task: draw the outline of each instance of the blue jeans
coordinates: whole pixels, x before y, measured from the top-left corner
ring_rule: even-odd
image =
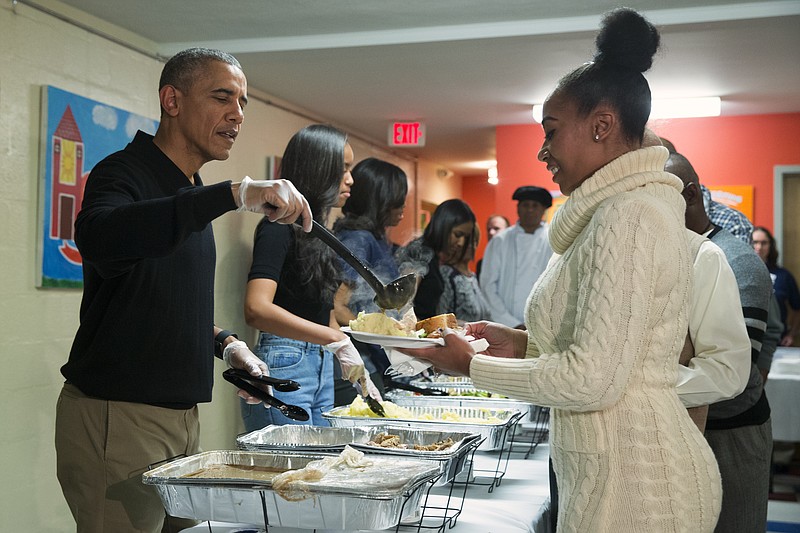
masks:
[[[290,379],[298,382],[301,387],[297,391],[287,392],[274,391],[274,396],[284,402],[304,408],[311,416],[309,421],[303,422],[290,419],[284,416],[278,409],[272,408],[267,409],[262,404],[250,405],[240,400],[241,411],[246,431],[254,431],[269,425],[305,425],[328,426],[328,421],[322,417],[321,413],[332,409],[334,399],[333,376],[333,355],[319,345],[260,332],[259,341],[254,353],[267,364],[271,376],[281,379]]]

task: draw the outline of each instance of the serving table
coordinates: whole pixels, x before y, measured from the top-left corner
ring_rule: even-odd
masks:
[[[775,353],[772,366],[766,382],[765,390],[771,409],[773,441],[800,442],[800,348],[792,347],[779,347]]]
[[[547,533],[547,515],[549,511],[548,445],[542,442],[526,460],[521,454],[512,454],[503,480],[490,494],[485,487],[469,484],[465,493],[463,509],[452,528],[447,524],[443,529],[457,533],[477,533],[496,532],[511,533],[524,532]],[[204,522],[187,530],[183,533],[257,533],[266,531],[263,525],[227,524],[216,522]],[[486,452],[476,451],[474,457],[474,467],[479,470],[490,470],[497,464],[499,451]],[[447,486],[433,486],[425,505],[433,507],[446,501],[449,491]],[[313,530],[279,527],[269,527],[269,533],[306,533]],[[432,531],[424,527],[400,525],[399,532]],[[316,533],[343,533],[339,530],[317,529]],[[395,531],[394,527],[383,531]],[[367,530],[371,533],[377,533],[377,530]]]

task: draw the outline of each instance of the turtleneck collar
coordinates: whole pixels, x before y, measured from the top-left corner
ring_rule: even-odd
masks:
[[[589,221],[600,204],[613,196],[652,184],[657,184],[675,189],[679,195],[682,188],[682,181],[675,176],[664,171],[669,152],[665,147],[655,146],[628,152],[606,164],[581,184],[555,214],[550,224],[549,231],[550,244],[556,253],[563,254],[571,245]]]

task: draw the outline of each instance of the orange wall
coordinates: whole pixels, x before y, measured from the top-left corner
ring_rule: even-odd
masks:
[[[665,120],[653,122],[650,126],[657,133],[673,142],[677,150],[687,157],[696,169],[702,183],[709,185],[754,185],[754,224],[773,227],[773,170],[776,165],[800,165],[800,113],[787,114],[759,115]],[[516,203],[510,199],[516,187],[523,185],[537,185],[552,190],[557,190],[543,164],[535,158],[543,139],[542,127],[536,123],[496,127],[497,166],[500,183],[496,186],[487,185],[485,175],[463,177],[463,199],[472,207],[481,226],[481,241],[476,257],[482,257],[485,244],[485,222],[490,214],[497,212],[508,217],[513,223],[516,219]]]

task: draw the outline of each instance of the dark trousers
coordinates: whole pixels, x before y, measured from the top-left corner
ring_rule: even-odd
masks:
[[[553,466],[552,459],[548,459],[549,473],[550,501],[550,532],[555,533],[557,530],[558,508],[559,503],[557,481]]]

